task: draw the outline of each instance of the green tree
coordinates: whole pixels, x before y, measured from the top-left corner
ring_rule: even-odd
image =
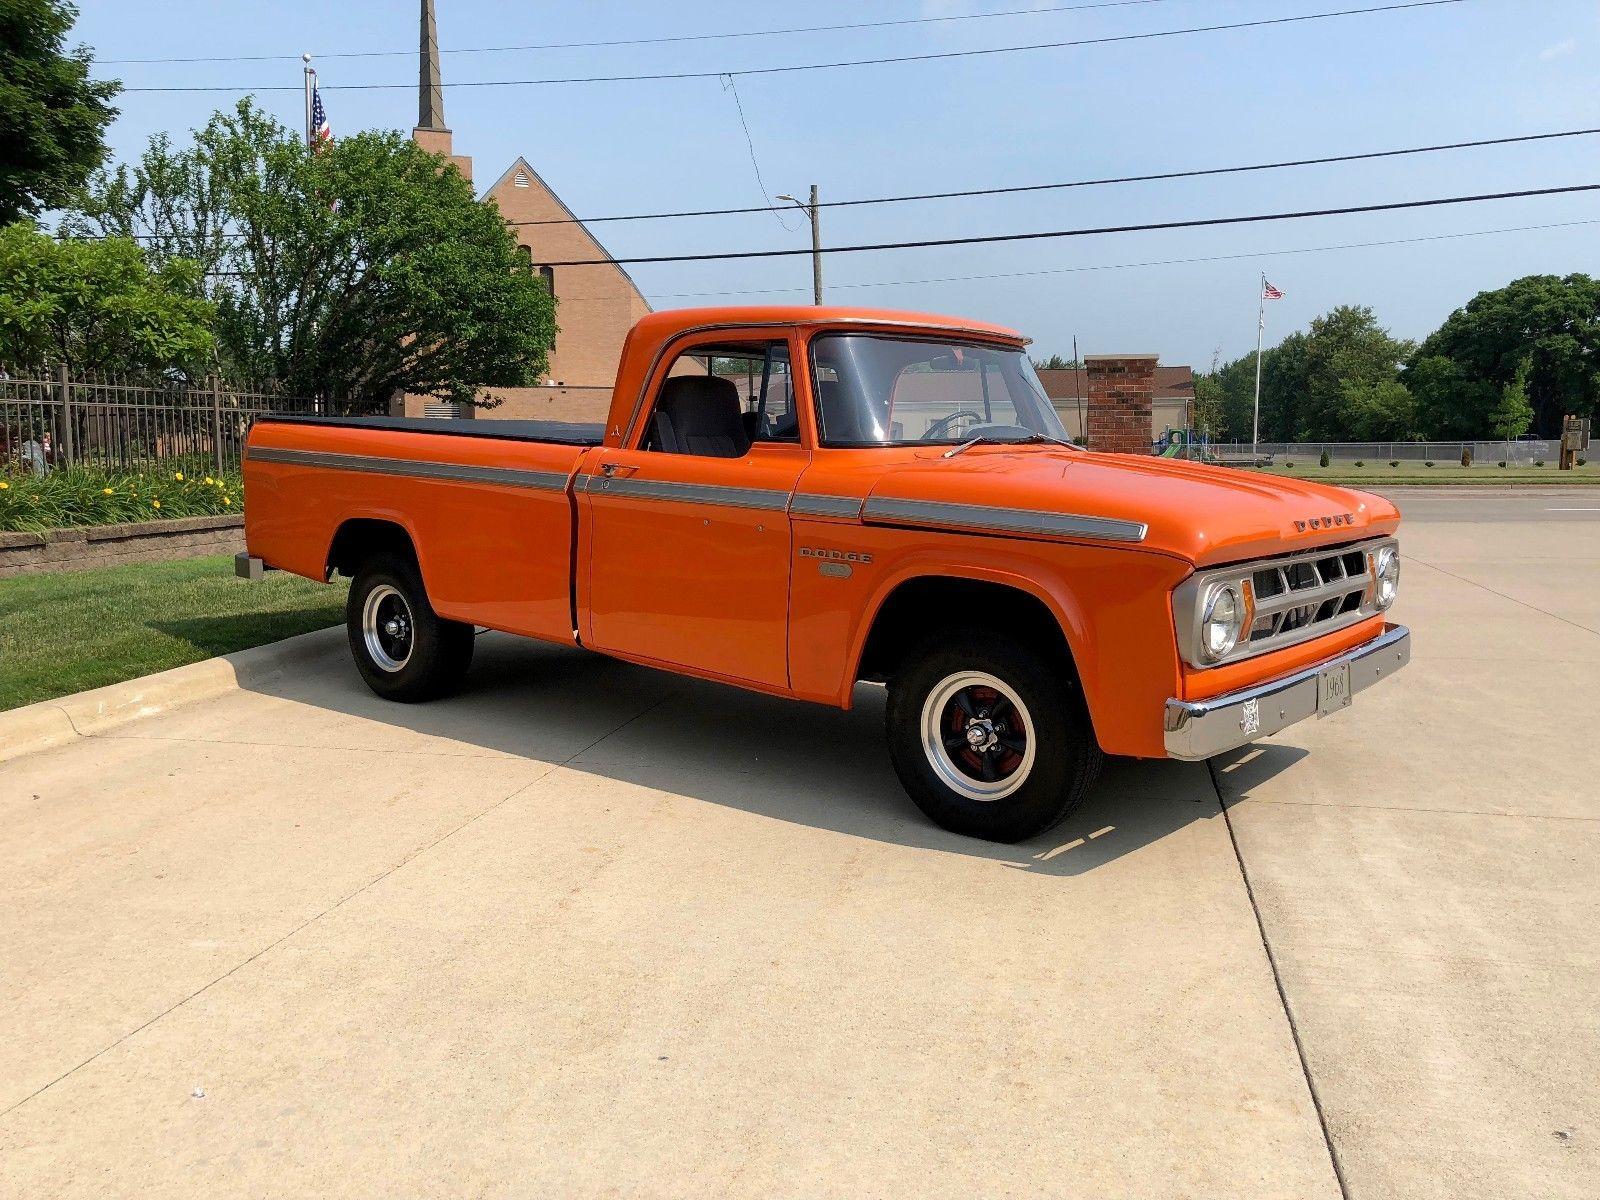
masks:
[[[1364,440],[1370,438],[1397,439],[1416,435],[1417,411],[1413,396],[1396,380],[1402,363],[1413,350],[1411,343],[1393,338],[1378,325],[1370,307],[1341,305],[1313,321],[1307,331],[1292,333],[1262,353],[1260,369],[1260,441],[1269,442]],[[1257,357],[1253,351],[1211,372],[1208,387],[1215,387],[1221,434],[1231,440],[1250,441],[1254,419]]]
[[[1559,435],[1562,414],[1600,416],[1600,281],[1582,273],[1562,277],[1546,275],[1524,277],[1496,290],[1482,292],[1452,314],[1419,348],[1418,359],[1438,357],[1456,364],[1460,380],[1483,386],[1488,390],[1473,397],[1474,402],[1490,397],[1483,413],[1495,407],[1525,361],[1528,365],[1525,387],[1534,412],[1532,430],[1544,437]],[[1488,428],[1484,423],[1464,435],[1473,437]]]
[[[1194,381],[1194,399],[1192,409],[1192,420],[1197,430],[1213,437],[1219,436],[1223,429],[1224,412],[1223,405],[1224,395],[1220,381],[1212,374],[1196,374]]]
[[[359,133],[312,153],[286,128],[244,100],[232,113],[218,113],[184,150],[155,137],[136,165],[96,175],[74,223],[94,232],[140,234],[158,262],[181,256],[201,263],[207,293],[217,306],[217,346],[226,373],[275,380],[292,393],[326,395],[346,412],[383,411],[398,391],[478,404],[478,389],[533,384],[544,374],[555,335],[554,299],[492,205],[479,203],[460,172],[396,133]]]
[[[212,352],[212,306],[199,296],[197,265],[178,258],[152,270],[135,242],[122,238],[88,241],[58,241],[23,221],[0,228],[0,365],[37,369],[52,361],[66,361],[77,367],[125,371],[182,369],[192,373],[203,369]]]
[[[1082,366],[1075,360],[1066,358],[1059,354],[1053,354],[1042,360],[1034,360],[1033,364],[1037,370],[1071,370]]]
[[[1420,352],[1405,369],[1403,379],[1417,403],[1418,425],[1428,437],[1469,439],[1482,436],[1488,431],[1491,414],[1499,400],[1499,390],[1493,384],[1471,376],[1459,363],[1441,355],[1427,355]]]
[[[1531,357],[1523,357],[1512,378],[1501,390],[1499,400],[1490,414],[1489,427],[1497,439],[1508,440],[1518,438],[1527,432],[1534,419],[1534,410],[1528,395],[1528,381],[1532,368]]]
[[[90,80],[91,53],[83,46],[67,52],[64,41],[78,15],[74,6],[61,0],[0,0],[0,226],[64,205],[105,157],[103,131],[117,113],[110,103],[121,87],[115,82]]]
[[[1366,440],[1353,426],[1353,412],[1364,428],[1401,428],[1413,425],[1411,399],[1404,388],[1395,386],[1401,365],[1414,351],[1414,344],[1391,337],[1377,322],[1370,306],[1339,306],[1312,321],[1305,340],[1301,397],[1295,417],[1296,439],[1301,441]],[[1401,411],[1385,416],[1371,406],[1388,402],[1398,404]],[[1358,397],[1352,410],[1350,397]]]
[[[1390,378],[1367,381],[1348,381],[1343,388],[1339,418],[1342,434],[1340,440],[1371,441],[1400,441],[1418,437],[1418,409],[1414,398],[1404,383],[1397,379]]]

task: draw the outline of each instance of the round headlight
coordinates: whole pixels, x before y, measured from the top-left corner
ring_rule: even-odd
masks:
[[[1211,596],[1204,611],[1200,639],[1202,656],[1209,661],[1216,662],[1226,656],[1235,646],[1241,631],[1243,607],[1238,593],[1232,585],[1219,588]]]
[[[1379,550],[1376,557],[1375,572],[1375,598],[1377,607],[1380,611],[1388,609],[1397,597],[1400,573],[1400,561],[1397,547],[1387,546]]]

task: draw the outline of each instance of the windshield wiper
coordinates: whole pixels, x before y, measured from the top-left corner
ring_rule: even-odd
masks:
[[[1055,444],[1076,450],[1080,449],[1074,443],[1045,434],[1035,432],[1021,438],[1002,438],[989,435],[978,435],[946,451],[941,457],[952,458],[975,446],[982,445],[1017,445],[1043,443]]]

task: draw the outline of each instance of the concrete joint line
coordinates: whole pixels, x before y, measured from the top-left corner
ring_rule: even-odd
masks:
[[[1207,768],[1226,827],[1274,982],[1330,1160],[1330,1164],[1343,1200],[1350,1200],[1350,1193],[1341,1158],[1331,1133],[1321,1096],[1311,1069],[1301,1034],[1282,977],[1277,958],[1268,934],[1232,821],[1229,808],[1223,797],[1213,760],[1207,760]]]
[[[1483,590],[1514,604],[1524,607],[1593,635],[1600,636],[1600,631],[1549,611],[1476,581],[1457,574],[1437,565],[1403,554],[1402,561],[1409,561],[1430,569],[1463,583]]]

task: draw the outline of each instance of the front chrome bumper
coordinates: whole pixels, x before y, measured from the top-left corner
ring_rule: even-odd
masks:
[[[1349,663],[1351,694],[1361,691],[1408,664],[1410,632],[1405,626],[1391,625],[1378,637],[1290,675],[1227,694],[1198,701],[1167,700],[1165,710],[1165,748],[1170,758],[1197,761],[1270,735],[1318,713],[1318,677],[1329,668]]]

